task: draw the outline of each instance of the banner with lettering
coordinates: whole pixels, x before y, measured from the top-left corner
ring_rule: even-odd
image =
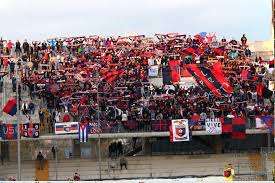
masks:
[[[0,124],[0,137],[4,140],[10,140],[17,139],[17,124]]]
[[[222,126],[221,122],[219,118],[215,118],[211,119],[207,118],[205,122],[206,130],[207,133],[213,135],[222,134]]]
[[[24,123],[26,124],[22,124],[21,129],[22,130],[21,133],[23,137],[36,138],[40,137],[39,136],[39,123]]]

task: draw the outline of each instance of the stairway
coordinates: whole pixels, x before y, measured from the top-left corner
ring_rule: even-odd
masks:
[[[262,162],[262,158],[260,153],[249,153],[248,156],[249,160],[252,173],[262,173],[263,171],[263,167],[264,169]],[[259,181],[260,181],[264,180],[262,176],[256,176],[256,180]]]
[[[37,181],[48,181],[49,179],[49,165],[48,160],[44,160],[44,163],[43,168],[41,171],[40,166],[38,161],[35,161],[35,176]]]
[[[254,171],[258,171],[257,172],[262,170],[261,161],[261,155],[258,153],[252,153],[248,154],[248,155],[250,162],[251,169]]]

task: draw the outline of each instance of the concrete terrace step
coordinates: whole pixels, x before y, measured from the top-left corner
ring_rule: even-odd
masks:
[[[119,160],[113,161],[117,164],[115,169],[110,169],[109,165],[111,161],[104,160],[101,167],[103,179],[126,178],[149,177],[185,176],[186,175],[215,175],[222,174],[224,166],[228,163],[232,163],[235,167],[236,173],[240,173],[247,174],[251,173],[251,168],[249,165],[249,160],[248,156],[241,155],[239,156],[234,156],[231,154],[223,154],[221,155],[212,155],[202,156],[202,158],[196,157],[194,158],[188,155],[179,155],[175,156],[169,155],[170,156],[127,157],[128,163],[128,170],[120,170]],[[99,178],[99,165],[97,161],[93,159],[71,159],[67,160],[59,160],[57,166],[58,179],[63,180],[73,176],[73,173],[78,170],[82,179],[95,179]],[[22,180],[33,180],[34,174],[35,172],[34,161],[22,161]],[[16,162],[8,162],[8,164],[3,167],[0,166],[0,177],[9,175],[16,176],[17,170],[17,166]],[[55,160],[49,160],[49,176],[50,180],[55,180],[56,171],[55,166]],[[239,170],[237,170],[237,163],[239,163]]]

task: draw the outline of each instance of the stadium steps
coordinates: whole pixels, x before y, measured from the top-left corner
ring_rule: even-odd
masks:
[[[257,172],[262,171],[262,167],[261,156],[259,153],[249,153],[248,155],[250,162],[251,167],[253,171]]]
[[[272,178],[272,171],[275,165],[275,152],[268,154],[267,158],[265,162],[266,164],[267,176],[269,180],[272,180],[273,176]]]
[[[34,180],[35,178],[35,165],[34,161],[25,161],[21,163],[21,179],[24,180]],[[1,166],[0,164],[0,176],[1,178],[16,177],[17,175],[17,162],[4,162],[4,166]]]
[[[110,169],[110,162],[106,159],[102,159],[102,179],[109,179],[136,178],[141,177],[158,177],[181,176],[189,176],[193,175],[197,176],[208,175],[222,175],[225,164],[232,163],[235,168],[236,174],[251,174],[249,163],[250,160],[247,154],[235,157],[234,154],[216,154],[214,155],[181,155],[173,156],[175,155],[161,156],[145,156],[125,157],[128,161],[128,170],[120,170],[119,164],[119,160],[117,160],[117,164],[115,169]],[[82,180],[99,179],[99,166],[95,159],[69,159],[67,160],[59,160],[57,163],[57,168],[58,180],[65,180],[72,177],[75,171],[79,172]],[[35,174],[35,161],[22,161],[22,180],[34,180]],[[4,166],[0,166],[0,177],[15,176],[16,178],[17,168],[16,160],[13,162],[6,162]],[[49,160],[49,180],[55,180],[55,160]],[[237,165],[242,163],[242,167]]]
[[[250,165],[252,172],[257,173],[262,173],[263,171],[263,167],[264,169],[262,162],[262,158],[260,153],[249,153],[248,156],[249,157]],[[257,176],[256,175],[255,180],[259,181],[263,181],[263,177],[261,176]]]
[[[133,157],[127,157],[128,163],[128,170],[120,170],[119,161],[117,159],[115,168],[110,168],[110,162],[107,160],[103,160],[101,168],[102,172],[102,179],[119,179],[126,178],[149,177],[167,177],[171,176],[210,175],[218,175],[222,174],[225,164],[232,163],[236,168],[238,163],[242,162],[244,166],[239,166],[238,165],[239,169],[235,168],[235,172],[243,174],[250,174],[251,172],[249,165],[248,167],[249,159],[247,156],[242,156],[235,159],[233,155],[228,154],[224,155],[212,155],[199,158],[199,156],[192,158],[192,156],[167,156],[139,157],[141,156]],[[74,172],[79,172],[82,179],[99,179],[99,166],[95,160],[85,160],[76,159],[72,160],[63,160],[58,162],[58,180],[65,180],[70,177],[72,177]],[[50,180],[55,180],[55,168],[54,161],[50,161],[49,176]]]
[[[44,163],[44,165],[43,170],[38,169],[40,168],[39,166],[39,162],[35,161],[35,179],[38,181],[48,181],[49,177],[49,164],[47,160]]]

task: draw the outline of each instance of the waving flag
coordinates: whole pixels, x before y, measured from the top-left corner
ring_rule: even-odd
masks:
[[[190,47],[190,48],[185,49],[184,52],[190,54],[191,55],[195,55],[196,50],[195,49]]]
[[[119,71],[115,70],[113,71],[111,71],[106,74],[104,78],[109,84],[113,84],[115,80],[118,80],[116,79],[124,74],[124,71],[122,70],[117,70]]]
[[[233,88],[231,87],[229,83],[226,79],[222,71],[220,66],[216,64],[211,68],[209,68],[202,66],[198,66],[195,64],[188,64],[187,67],[188,72],[193,76],[199,85],[203,85],[207,87],[214,95],[219,97],[233,92]]]
[[[3,113],[4,112],[12,116],[13,116],[15,115],[17,111],[16,100],[15,98],[10,98],[5,105],[3,109]]]
[[[226,95],[227,93],[226,91],[221,84],[216,78],[209,68],[203,67],[204,66],[200,67],[199,67],[204,76],[211,82],[214,86],[222,95]]]
[[[206,37],[207,36],[207,32],[201,32],[198,34],[202,37]]]
[[[217,80],[222,86],[224,90],[228,93],[232,93],[233,92],[233,88],[231,86],[229,82],[224,75],[223,71],[222,70],[222,66],[220,62],[216,62],[212,67],[211,70],[214,76]]]
[[[88,123],[80,123],[79,126],[79,142],[88,142],[88,137],[89,131],[88,129],[89,127]]]
[[[171,73],[171,79],[173,83],[176,83],[180,81],[180,61],[178,60],[170,60],[169,63],[169,65]]]
[[[215,55],[219,56],[223,56],[224,54],[224,50],[221,48],[214,48],[213,50],[215,54]]]
[[[187,69],[192,76],[196,79],[197,83],[201,84],[199,85],[204,85],[216,96],[221,97],[221,91],[220,93],[219,88],[212,83],[213,80],[211,78],[207,78],[202,72],[200,68],[195,64],[188,64]]]

